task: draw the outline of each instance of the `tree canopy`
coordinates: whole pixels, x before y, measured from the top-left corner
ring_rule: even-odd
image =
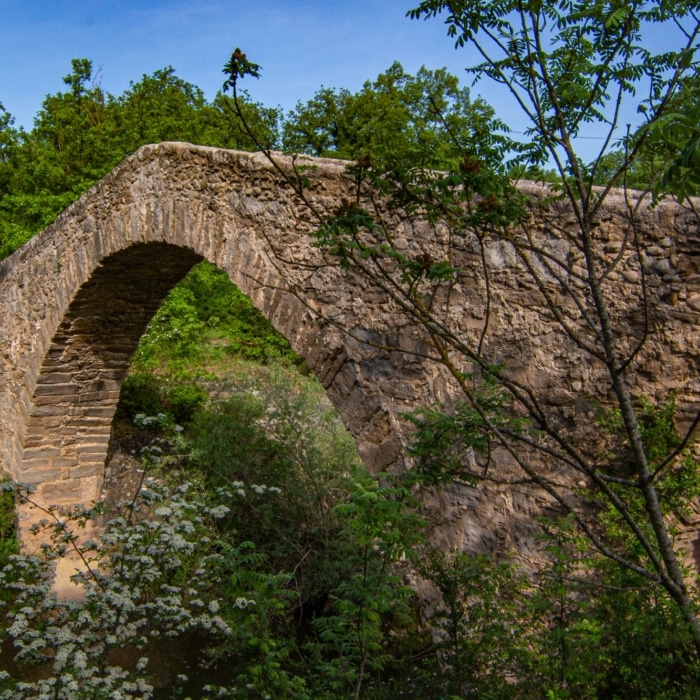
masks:
[[[254,103],[243,93],[239,102],[240,116],[232,107],[232,98],[220,91],[210,103],[198,87],[179,78],[172,67],[163,68],[134,82],[120,95],[105,93],[89,59],[73,59],[71,72],[63,78],[65,89],[46,97],[30,131],[16,128],[11,115],[0,107],[0,258],[5,257],[35,233],[46,227],[59,213],[122,160],[144,144],[173,140],[233,149],[256,150],[260,145],[313,155],[351,159],[370,157],[384,168],[413,167],[417,163],[426,168],[447,168],[459,162],[462,152],[491,151],[495,157],[505,126],[497,119],[492,108],[480,98],[472,100],[468,89],[446,70],[421,68],[413,77],[397,62],[355,94],[345,89],[321,88],[312,99],[283,116],[281,110]],[[255,139],[242,128],[241,119],[246,121]]]
[[[407,74],[399,63],[395,63],[373,81],[367,81],[358,93],[342,89],[323,88],[305,104],[299,103],[285,120],[282,142],[286,150],[318,156],[329,156],[354,160],[370,156],[379,167],[396,167],[399,162],[410,163],[412,167],[447,168],[459,161],[459,150],[474,150],[477,144],[484,151],[497,142],[499,132],[506,128],[496,117],[493,109],[481,98],[472,101],[469,89],[461,86],[456,78],[444,69],[432,70],[422,67],[415,76]]]
[[[0,110],[0,258],[5,257],[36,233],[46,227],[57,215],[127,156],[145,144],[169,140],[245,150],[256,148],[226,107],[229,97],[219,94],[209,103],[199,88],[179,78],[172,67],[162,68],[132,84],[123,94],[116,96],[104,92],[89,59],[73,59],[71,72],[63,78],[65,90],[46,97],[29,132],[15,127],[12,116]],[[271,142],[276,138],[280,114],[277,109],[264,107],[244,99],[244,113],[257,132],[272,135]]]

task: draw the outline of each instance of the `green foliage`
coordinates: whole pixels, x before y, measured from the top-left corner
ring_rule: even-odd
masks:
[[[698,107],[700,94],[700,77],[696,67],[694,72],[687,78],[681,82],[681,87],[676,97],[672,100],[669,112],[653,124],[648,130],[643,152],[647,159],[653,158],[664,169],[662,177],[655,182],[654,195],[658,197],[668,192],[681,201],[689,197],[700,194],[700,119],[700,112]]]
[[[151,373],[139,372],[127,376],[122,384],[116,416],[132,421],[137,414],[155,415],[162,412],[164,401],[163,382],[160,377]]]
[[[320,605],[330,586],[325,577],[343,578],[349,555],[339,524],[333,513],[333,506],[348,492],[341,484],[343,477],[358,472],[361,468],[352,440],[339,423],[314,382],[294,377],[281,370],[274,370],[270,379],[263,381],[251,381],[247,390],[215,404],[199,416],[192,429],[193,437],[190,467],[201,470],[212,487],[239,482],[261,484],[281,490],[285,498],[274,500],[253,498],[240,506],[244,511],[233,527],[246,538],[256,542],[276,570],[295,571],[295,587],[299,594],[297,614],[304,615],[304,606]]]
[[[206,389],[194,382],[186,379],[178,381],[169,381],[161,376],[148,372],[138,372],[128,376],[123,383],[116,418],[132,421],[138,414],[155,415],[161,413],[167,414],[176,424],[189,424],[204,405],[207,399]]]
[[[415,426],[408,453],[415,458],[415,464],[408,478],[424,487],[443,485],[458,478],[475,484],[486,475],[492,444],[492,436],[494,429],[515,437],[521,432],[524,420],[509,416],[504,409],[508,396],[491,377],[481,385],[471,401],[456,401],[452,411],[446,411],[442,405],[416,409],[405,416]],[[475,472],[474,461],[475,456],[483,459],[486,466],[479,473]]]
[[[523,616],[528,602],[521,597],[527,588],[524,578],[509,564],[495,562],[493,557],[485,555],[468,555],[458,552],[434,552],[428,552],[420,566],[420,575],[433,584],[439,595],[439,602],[430,620],[437,640],[436,651],[445,670],[441,677],[433,680],[433,693],[444,692],[448,698],[492,697],[496,698],[523,697],[518,686],[524,681],[517,663],[521,652]]]
[[[408,75],[399,63],[394,63],[387,71],[379,75],[375,81],[366,82],[362,90],[354,94],[348,91],[323,88],[306,104],[299,103],[284,122],[283,145],[286,150],[320,156],[352,159],[369,158],[378,170],[397,169],[398,163],[410,163],[411,167],[432,168],[447,168],[459,162],[461,153],[455,146],[455,141],[464,153],[478,149],[484,152],[499,141],[498,133],[504,125],[494,118],[494,111],[481,99],[472,101],[468,89],[460,87],[458,79],[444,69],[432,70],[421,68],[415,76]]]
[[[604,184],[612,180],[618,186],[624,186],[652,192],[656,200],[669,193],[681,202],[689,197],[698,195],[700,182],[698,178],[698,145],[700,138],[698,127],[700,116],[697,110],[700,81],[696,68],[693,73],[681,81],[677,94],[669,100],[668,109],[651,124],[646,124],[623,140],[620,147],[604,155],[597,164],[596,184]],[[635,146],[635,142],[639,144],[638,153],[629,166],[625,167],[625,151]]]
[[[412,143],[399,151],[392,133],[383,133],[381,121],[394,125],[402,121],[389,107],[400,107],[383,98],[373,132],[382,146],[373,152],[354,151],[357,162],[346,168],[356,185],[352,198],[342,199],[331,217],[320,215],[305,192],[306,180],[289,176],[286,181],[319,222],[315,243],[335,257],[338,265],[373,284],[426,333],[425,356],[442,363],[463,394],[445,406],[420,410],[410,418],[416,427],[414,480],[431,487],[455,478],[486,479],[492,444],[509,454],[528,482],[539,485],[585,534],[592,553],[587,571],[606,581],[602,566],[620,567],[619,574],[664,589],[650,604],[655,622],[665,627],[648,653],[674,659],[671,664],[657,663],[658,679],[637,685],[673,697],[671,666],[684,667],[672,648],[673,616],[685,622],[685,636],[695,649],[680,686],[693,681],[700,652],[700,630],[695,597],[673,544],[679,514],[697,493],[698,473],[696,456],[678,454],[671,411],[633,406],[628,385],[634,382],[633,354],[625,357],[626,342],[609,323],[617,300],[607,298],[599,265],[605,251],[596,227],[602,204],[613,186],[650,171],[649,190],[660,173],[643,141],[668,114],[683,82],[696,65],[692,62],[700,27],[693,3],[681,3],[677,10],[661,2],[616,3],[450,2],[427,0],[408,14],[415,18],[446,13],[448,30],[460,46],[473,43],[484,61],[470,71],[508,86],[531,123],[525,144],[501,138],[465,145],[451,130],[445,130],[451,159],[444,174]],[[488,343],[493,265],[488,263],[487,244],[507,245],[542,298],[542,318],[592,357],[605,358],[611,395],[617,399],[619,445],[608,454],[598,449],[610,436],[579,433],[549,407],[550,397],[494,366]],[[596,697],[605,684],[596,673],[600,659],[581,653],[579,644],[598,643],[609,626],[589,597],[576,598],[560,570],[555,576],[563,585],[551,590],[544,619],[561,621],[553,626],[554,632],[513,621],[503,625],[495,605],[483,615],[495,631],[494,661],[478,661],[481,668],[508,668],[514,679],[507,692],[527,693],[528,651],[508,641],[509,629],[552,652],[554,681],[531,685],[533,697]],[[577,224],[552,239],[567,251],[561,260],[527,223],[527,197],[514,188],[509,176],[553,162],[559,179],[550,201],[532,199],[531,209],[565,198]],[[346,142],[349,94],[324,90],[296,116],[298,132],[287,132],[289,146],[319,154]],[[452,653],[468,656],[469,625],[478,627],[478,618],[456,617],[472,584],[466,560],[455,569],[434,566],[444,585],[443,603],[453,640]],[[459,323],[464,310],[449,306],[453,287],[473,283],[473,273],[454,265],[465,251],[481,253],[485,319],[479,334]],[[638,106],[646,121],[618,153],[609,151],[622,104],[642,83],[649,90]],[[394,236],[397,219],[410,225],[412,217],[435,224],[436,237],[446,241],[428,252],[399,243]],[[575,142],[583,126],[593,122],[606,132],[599,156],[587,165],[577,154]],[[657,24],[676,31],[685,49],[655,55],[644,47],[644,34]],[[586,266],[575,289],[569,282],[572,251],[581,251]],[[470,667],[457,680],[458,692],[471,693],[480,676]],[[559,468],[580,478],[577,501],[556,476]],[[592,190],[601,173],[608,175],[601,190]],[[472,659],[454,662],[459,674]],[[268,157],[281,173],[284,167],[268,152]],[[488,600],[481,591],[475,611]],[[562,299],[579,311],[566,313]],[[566,633],[562,620],[575,622]],[[487,460],[479,474],[478,456]],[[579,312],[587,321],[582,331]]]
[[[547,698],[587,700],[649,698],[688,700],[694,697],[700,673],[700,666],[694,654],[693,639],[680,611],[663,588],[615,564],[592,549],[569,518],[546,523],[546,541],[549,560],[529,577],[517,566],[486,555],[468,556],[462,553],[427,552],[419,564],[420,575],[434,586],[439,598],[429,619],[436,638],[435,648],[442,665],[442,673],[434,676],[428,668],[417,673],[422,697],[475,697],[532,700]]]
[[[454,155],[448,174],[431,171],[417,152],[376,162],[364,156],[347,169],[356,182],[353,200],[340,201],[333,217],[318,217],[317,243],[337,258],[337,264],[373,284],[426,333],[426,356],[443,364],[463,393],[448,409],[418,413],[417,472],[433,484],[454,476],[475,477],[473,453],[488,456],[492,442],[512,457],[511,463],[573,517],[598,552],[633,573],[663,585],[685,619],[700,655],[700,625],[692,587],[684,574],[673,541],[683,491],[696,494],[697,459],[679,456],[667,432],[669,420],[657,420],[633,403],[629,387],[637,383],[634,354],[612,319],[619,302],[602,282],[623,256],[606,269],[604,243],[597,228],[604,202],[613,186],[644,178],[650,191],[674,155],[660,139],[681,102],[696,104],[682,93],[696,79],[699,24],[695,2],[669,4],[656,0],[625,3],[478,1],[470,3],[426,0],[408,14],[414,18],[444,15],[449,33],[458,46],[474,46],[481,62],[467,69],[478,78],[486,77],[508,87],[530,124],[523,143],[499,137],[480,151],[478,142],[464,149],[458,137],[446,130]],[[549,407],[550,396],[513,378],[513,372],[493,373],[494,354],[488,343],[494,267],[487,258],[496,245],[512,252],[542,303],[541,318],[592,360],[605,359],[608,387],[620,413],[620,434],[626,465],[597,451],[608,437],[584,435]],[[526,196],[514,189],[508,175],[553,164],[560,179],[549,202],[532,197],[531,210],[564,198],[576,224],[569,230],[540,237],[525,218]],[[479,333],[461,323],[462,309],[450,306],[453,288],[474,283],[471,261],[462,270],[452,261],[470,259],[463,252],[480,253],[485,319]],[[395,220],[410,223],[412,215],[435,225],[435,237],[446,241],[427,252],[395,241]],[[622,140],[623,149],[611,153],[623,107],[632,99],[642,123]],[[577,153],[577,140],[587,125],[595,125],[602,135],[599,155],[587,164]],[[657,54],[647,48],[651,31],[674,32],[677,49]],[[309,112],[327,110],[339,126],[342,113],[335,95],[325,90]],[[581,480],[576,506],[555,475],[560,468]],[[491,411],[482,398],[492,380],[507,399]],[[695,132],[684,126],[686,174],[695,156]],[[575,286],[569,283],[575,250],[586,262]],[[526,432],[508,422],[524,415],[532,428]],[[294,189],[312,212],[317,213],[300,183]],[[600,190],[593,187],[602,173],[607,174]],[[690,188],[697,177],[692,174],[683,181]],[[375,205],[379,196],[388,213]],[[330,134],[321,131],[324,148]],[[558,243],[566,253],[552,253]],[[640,296],[647,298],[644,278]]]
[[[203,262],[193,268],[183,280],[172,290],[155,315],[141,341],[134,358],[134,366],[138,372],[164,367],[174,374],[187,375],[192,364],[201,366],[208,362],[216,362],[217,358],[231,356],[263,362],[273,361],[300,365],[304,362],[291,349],[288,343],[252,304],[250,300],[233,285],[226,274],[211,263]]]
[[[659,493],[664,516],[668,519],[671,532],[676,534],[679,518],[688,515],[690,507],[700,493],[700,470],[698,466],[697,448],[684,448],[675,426],[676,412],[675,396],[657,406],[644,397],[638,401],[637,412],[639,428],[655,483]],[[634,466],[631,448],[623,430],[621,415],[618,410],[608,410],[600,412],[599,423],[605,434],[607,455],[612,472],[622,477],[634,478]],[[625,521],[615,509],[607,508],[600,514],[611,536],[621,539],[631,549],[630,554],[638,561],[643,560],[645,555],[639,545],[629,538],[629,533]],[[614,486],[620,497],[625,499],[631,512],[639,519],[644,509],[643,494],[638,490]]]
[[[19,132],[5,162],[6,177],[0,192],[0,245],[6,253],[17,242],[23,242],[36,232],[44,228],[64,209],[122,159],[123,154],[114,152],[107,139],[108,117],[109,110],[106,97],[98,85],[93,83],[91,63],[85,59],[73,59],[72,64],[73,72],[63,78],[68,91],[47,96],[30,132]]]
[[[371,674],[375,680],[393,669],[394,649],[402,645],[406,628],[417,625],[411,594],[395,567],[421,538],[421,524],[406,490],[379,484],[364,472],[349,434],[341,427],[317,383],[273,366],[266,378],[250,379],[229,397],[216,402],[200,413],[191,429],[191,454],[186,464],[168,473],[168,479],[179,480],[180,468],[210,491],[226,488],[236,495],[229,513],[220,521],[223,530],[252,545],[257,561],[254,576],[267,577],[268,584],[253,597],[257,604],[248,617],[255,623],[212,652],[215,663],[237,668],[237,679],[262,695],[323,698],[362,690]],[[239,615],[232,601],[246,595],[241,577],[230,580],[221,614]]]
[[[47,96],[30,131],[14,129],[10,115],[0,108],[0,258],[5,257],[36,233],[50,224],[56,216],[126,157],[145,144],[170,140],[237,149],[255,149],[255,144],[245,134],[236,118],[232,118],[228,96],[218,94],[212,103],[207,102],[199,88],[177,77],[172,67],[161,69],[131,85],[122,95],[112,96],[103,91],[88,59],[73,59],[71,73],[64,77],[65,91]],[[251,103],[243,97],[241,105],[247,121],[274,144],[280,117],[278,110]]]
[[[112,137],[121,139],[120,146],[125,154],[132,152],[135,144],[156,143],[167,140],[191,142],[196,143],[203,139],[207,126],[213,116],[201,90],[195,86],[178,78],[172,66],[156,71],[151,75],[144,75],[138,83],[131,82],[129,87],[119,98],[112,98],[114,124],[109,126],[116,132]]]
[[[194,383],[187,383],[177,384],[177,383],[169,387],[166,397],[165,405],[173,419],[178,424],[187,424],[194,420],[196,416],[205,403],[208,398],[208,394],[204,388]]]
[[[353,546],[354,571],[336,584],[329,597],[329,612],[313,620],[318,639],[305,643],[305,651],[311,652],[316,674],[323,679],[323,686],[335,692],[354,687],[355,697],[359,697],[366,674],[372,673],[377,676],[396,660],[391,652],[396,639],[412,621],[410,604],[414,593],[403,583],[400,573],[395,567],[400,559],[411,555],[412,548],[423,541],[421,530],[424,524],[415,511],[415,503],[404,488],[377,485],[375,479],[366,478],[353,480],[349,486],[349,497],[333,509]],[[389,627],[394,638],[393,642],[387,633]]]
[[[548,692],[555,698],[660,698],[688,700],[693,697],[700,672],[700,667],[694,654],[692,637],[680,611],[663,588],[632,572],[622,568],[593,550],[587,540],[579,535],[570,519],[548,524],[547,547],[551,557],[550,565],[540,570],[528,602],[532,622],[523,625],[523,639],[529,653],[521,657],[524,685],[532,695]]]
[[[201,469],[210,485],[249,486],[245,500],[241,498],[224,527],[254,541],[266,572],[294,571],[260,606],[269,622],[259,621],[252,649],[229,648],[239,667],[261,668],[260,649],[266,649],[285,684],[303,677],[304,692],[318,698],[367,692],[376,697],[401,691],[408,697],[433,697],[556,698],[651,697],[690,699],[698,671],[688,630],[667,593],[638,575],[624,571],[591,549],[589,543],[563,522],[548,524],[551,562],[529,580],[514,565],[485,556],[432,552],[421,544],[420,523],[404,488],[381,486],[355,472],[339,480],[332,475],[347,472],[342,460],[333,465],[331,474],[323,474],[322,456],[314,450],[325,422],[312,417],[318,408],[319,395],[279,375],[271,386],[252,381],[247,390],[221,402],[201,415],[196,425],[193,456],[187,469]],[[436,586],[440,603],[429,619],[437,642],[430,644],[423,636],[395,563],[418,552],[420,577]],[[673,444],[671,408],[667,406],[642,413],[649,440]],[[422,639],[422,647],[404,655],[411,633]],[[438,655],[443,670],[435,676],[434,655]],[[270,677],[258,687],[273,688],[276,681]],[[336,455],[338,448],[330,443],[326,456]],[[415,653],[428,659],[416,668]],[[304,697],[299,685],[290,697]]]
[[[232,54],[229,60],[223,69],[223,72],[228,75],[228,79],[224,82],[224,90],[235,89],[238,80],[248,75],[252,77],[259,78],[261,67],[257,64],[251,62],[247,59],[246,54],[242,53],[240,48],[236,48]]]
[[[131,373],[123,383],[117,416],[131,420],[138,413],[155,414],[163,411],[180,424],[190,423],[205,402],[208,395],[202,384],[211,375],[211,370],[234,359],[277,363],[304,367],[303,361],[291,348],[289,344],[251,303],[230,281],[225,273],[207,261],[194,267],[172,291],[155,314],[135,353]]]
[[[640,577],[613,566],[608,562],[598,558],[594,571],[603,586],[590,588],[592,615],[580,623],[587,633],[574,653],[580,656],[575,660],[586,682],[595,672],[599,697],[615,695],[622,699],[640,697],[686,699],[692,698],[700,680],[700,669],[693,648],[693,641],[682,615],[667,593],[659,586],[651,586]],[[598,649],[596,654],[582,655],[584,649]]]
[[[546,522],[548,561],[530,582],[513,568],[484,558],[430,553],[421,566],[421,575],[440,591],[441,607],[431,616],[431,624],[442,631],[438,648],[450,671],[440,680],[461,697],[492,692],[499,698],[624,698],[651,697],[684,699],[693,697],[700,671],[692,634],[682,610],[659,582],[643,575],[658,550],[648,551],[630,525],[630,520],[653,542],[641,489],[624,481],[634,477],[633,456],[619,410],[607,409],[599,414],[607,472],[622,480],[609,484],[615,498],[624,503],[624,510],[615,506],[613,501],[588,503],[598,539],[630,562],[627,568],[605,556],[576,527],[572,517]],[[456,477],[477,482],[486,472],[475,474],[474,455],[489,456],[489,430],[496,426],[502,433],[517,437],[520,427],[510,425],[498,391],[465,406],[457,404],[448,412],[438,407],[423,409],[409,416],[416,427],[412,452],[416,460],[412,479],[423,486],[435,486]],[[686,515],[700,492],[700,475],[696,451],[683,446],[675,426],[675,400],[656,405],[642,398],[637,407],[639,426],[671,534],[676,535],[680,516]],[[499,687],[504,673],[515,680]]]
[[[17,540],[15,528],[16,524],[15,501],[12,491],[6,490],[0,490],[0,570],[5,566],[10,556],[18,553],[19,545]],[[9,482],[8,477],[0,477],[0,484]]]
[[[697,120],[693,121],[696,103],[687,87],[697,84],[697,8],[693,2],[679,2],[672,7],[660,0],[601,3],[560,1],[552,3],[504,1],[457,3],[441,0],[425,0],[407,14],[413,18],[445,16],[448,32],[458,47],[472,45],[481,53],[482,62],[467,69],[479,79],[486,77],[509,88],[530,124],[524,144],[512,144],[520,162],[543,165],[552,161],[561,177],[573,180],[580,197],[595,183],[650,188],[667,171],[656,192],[671,191],[681,195],[691,194],[696,184],[691,165],[697,145]],[[596,124],[601,130],[601,147],[596,158],[588,165],[576,156],[575,141],[585,125]],[[631,101],[637,109],[641,125],[621,138],[617,132],[621,119],[621,106]],[[673,50],[655,53],[648,48],[651,32],[663,32]],[[610,171],[606,154],[614,153],[619,165]]]
[[[198,485],[181,494],[189,506],[185,520],[197,516],[200,501],[214,518],[191,541],[198,545],[183,559],[172,587],[188,581],[200,551],[216,554],[206,564],[207,597],[200,596],[205,610],[214,610],[230,631],[224,637],[197,639],[210,670],[192,673],[182,692],[205,698],[204,683],[237,697],[234,688],[245,688],[245,697],[333,698],[338,697],[408,697],[561,698],[655,698],[691,700],[700,675],[687,625],[663,589],[599,556],[569,522],[548,523],[550,563],[529,579],[513,565],[489,557],[431,551],[423,542],[421,521],[405,486],[380,483],[364,474],[350,441],[324,403],[321,389],[310,381],[273,367],[266,377],[235,384],[235,393],[202,411],[186,434],[188,461],[160,459],[171,439],[156,442],[143,455],[150,470],[159,462],[159,478],[178,483],[185,474]],[[402,572],[404,558],[416,564],[423,580],[433,585],[439,596],[430,618],[433,641],[426,637]],[[649,407],[640,412],[652,455],[653,443],[676,445],[671,406]],[[157,515],[173,525],[184,516],[159,499]],[[603,414],[611,434],[618,435],[615,413]],[[148,682],[141,671],[123,682]],[[156,585],[147,581],[148,600]]]
[[[182,284],[174,288],[157,312],[141,342],[135,358],[137,366],[147,367],[157,359],[156,354],[159,348],[167,348],[167,352],[174,364],[188,364],[201,358],[201,341],[205,326],[199,315],[194,293]]]

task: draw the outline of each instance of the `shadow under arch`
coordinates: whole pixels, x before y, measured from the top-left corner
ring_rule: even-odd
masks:
[[[87,282],[81,286],[61,321],[40,369],[24,434],[21,481],[38,485],[41,499],[55,505],[71,505],[96,499],[101,486],[112,421],[119,398],[120,386],[128,371],[132,356],[151,319],[169,292],[201,258],[190,250],[164,243],[135,244],[110,256],[101,263]]]

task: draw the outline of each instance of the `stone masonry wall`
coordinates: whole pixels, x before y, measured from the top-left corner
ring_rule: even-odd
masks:
[[[422,358],[428,338],[389,302],[379,287],[344,272],[312,245],[313,218],[262,155],[170,143],[141,148],[59,217],[54,224],[0,265],[0,465],[19,481],[34,483],[43,502],[66,506],[99,498],[112,417],[129,360],[145,327],[168,290],[203,257],[220,266],[308,362],[357,441],[361,457],[373,471],[404,468],[402,448],[409,434],[401,414],[413,407],[450,399],[455,391],[443,367]],[[643,247],[643,261],[653,312],[647,341],[636,359],[637,392],[660,398],[677,389],[682,421],[688,423],[699,409],[700,229],[696,216],[669,202],[651,210],[643,207],[633,224]],[[582,352],[540,312],[541,299],[507,241],[493,242],[485,250],[493,296],[484,351],[493,363],[505,363],[511,376],[536,389],[551,412],[584,437],[591,428],[596,401],[606,401],[605,369]],[[442,492],[426,494],[424,504],[436,545],[472,551],[517,550],[527,555],[536,516],[549,502],[531,485],[508,486],[454,484]],[[468,338],[481,334],[486,316],[482,262],[478,244],[467,237],[458,262],[462,271],[445,319]],[[633,247],[606,281],[616,322],[628,330],[629,344],[640,338],[644,324],[640,299],[639,260]],[[333,212],[351,187],[341,162],[311,159],[309,197],[321,212]],[[567,208],[554,204],[533,213],[529,227],[559,255],[571,258],[571,284],[576,284],[577,252],[568,248],[560,233],[574,223]],[[631,227],[628,203],[619,195],[610,198],[599,222],[607,256],[614,259]],[[395,220],[396,245],[418,252],[440,249],[445,233],[439,226]],[[495,454],[493,468],[507,474],[514,470],[505,454]]]

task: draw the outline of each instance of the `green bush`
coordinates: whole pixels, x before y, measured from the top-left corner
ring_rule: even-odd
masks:
[[[137,372],[126,377],[122,384],[117,412],[117,417],[132,421],[137,414],[155,415],[163,411],[164,396],[163,381],[159,376],[149,372]]]
[[[208,395],[204,388],[194,383],[187,383],[179,384],[175,383],[167,389],[164,403],[166,410],[178,424],[186,424],[191,422],[206,402]]]
[[[19,546],[16,535],[16,516],[14,496],[12,490],[0,490],[0,570],[6,565],[10,556],[18,552]],[[7,477],[0,478],[0,483],[8,484],[11,480]],[[6,592],[3,590],[0,594],[3,598]]]
[[[212,488],[233,483],[260,484],[278,489],[285,495],[282,499],[253,498],[240,505],[244,510],[230,526],[252,541],[270,558],[270,565],[277,571],[295,571],[295,582],[300,592],[298,614],[303,616],[305,606],[321,605],[329,589],[329,580],[346,575],[348,557],[347,544],[339,534],[340,524],[332,513],[333,506],[348,492],[341,482],[362,469],[352,439],[340,424],[318,385],[310,380],[295,378],[281,368],[271,371],[269,381],[252,382],[249,388],[213,405],[198,416],[192,427],[193,450],[188,469],[198,469]],[[298,562],[300,552],[306,556]]]
[[[192,453],[185,469],[190,478],[200,479],[207,490],[246,488],[220,526],[252,544],[260,562],[259,574],[277,577],[278,585],[263,599],[258,599],[258,624],[254,640],[234,640],[220,653],[247,684],[273,696],[327,698],[362,692],[372,675],[375,691],[395,670],[394,659],[420,625],[412,595],[395,564],[422,536],[414,505],[405,490],[379,484],[365,472],[349,434],[343,429],[318,384],[281,368],[273,368],[263,377],[200,412],[191,427]],[[293,678],[299,682],[294,693],[289,688]]]
[[[150,372],[138,372],[127,376],[122,385],[116,418],[132,421],[137,414],[152,415],[165,414],[178,424],[186,424],[192,421],[197,413],[204,405],[208,397],[206,390],[196,383],[187,379],[179,381],[175,378],[167,379]]]

